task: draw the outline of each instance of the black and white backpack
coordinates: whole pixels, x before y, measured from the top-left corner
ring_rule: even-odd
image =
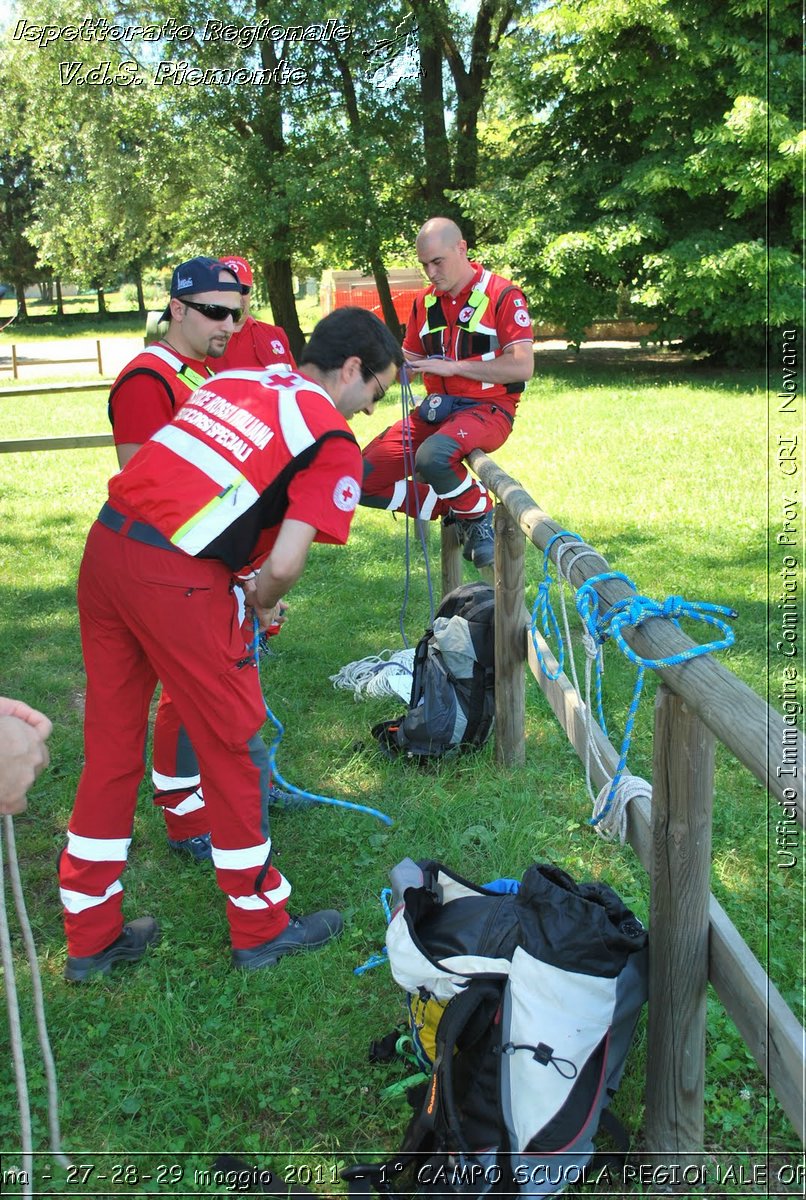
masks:
[[[499,892],[469,883],[439,863],[403,861],[393,872],[393,916],[387,931],[387,949],[393,977],[408,992],[410,1013],[420,1015],[417,1044],[426,1051],[430,1073],[399,1153],[387,1162],[349,1167],[342,1173],[353,1195],[534,1196],[558,1193],[584,1179],[601,1122],[612,1132],[621,1126],[603,1116],[619,1084],[639,1014],[646,998],[647,932],[610,887],[600,882],[578,884],[558,867],[534,863],[514,891]]]
[[[494,683],[494,589],[486,583],[471,583],[455,589],[446,596],[437,610],[432,628],[426,631],[416,647],[409,710],[400,717],[374,726],[372,732],[385,752],[393,756],[400,754],[422,759],[439,757],[451,751],[462,751],[482,746],[492,733],[495,711]]]

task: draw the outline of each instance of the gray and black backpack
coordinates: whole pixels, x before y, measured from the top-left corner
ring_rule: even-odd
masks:
[[[646,999],[647,932],[607,883],[577,883],[557,866],[534,863],[519,883],[509,880],[479,888],[438,863],[405,861],[393,870],[392,918],[387,930],[387,949],[392,975],[408,995],[409,1031],[428,1080],[409,1099],[415,1111],[398,1154],[384,1162],[351,1166],[342,1172],[352,1195],[429,1196],[534,1196],[558,1193],[584,1179],[600,1127],[606,1127],[619,1149],[627,1150],[626,1133],[607,1108],[619,1084],[640,1011]]]
[[[408,711],[400,717],[374,726],[372,732],[383,751],[391,756],[404,755],[419,759],[438,758],[449,752],[478,748],[488,740],[493,728],[495,711],[494,690],[494,590],[487,583],[474,583],[461,586],[448,594],[437,609],[433,625],[420,640],[415,651],[411,697]]]

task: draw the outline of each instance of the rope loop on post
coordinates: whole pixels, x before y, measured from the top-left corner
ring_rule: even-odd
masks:
[[[733,645],[736,636],[727,621],[738,616],[733,609],[711,603],[689,601],[674,593],[660,603],[638,593],[635,583],[623,572],[607,571],[590,577],[576,592],[575,605],[582,624],[582,642],[586,657],[584,701],[577,677],[562,587],[571,578],[562,572],[561,559],[570,542],[556,554],[563,619],[574,686],[585,711],[587,739],[586,748],[586,785],[593,804],[593,813],[589,822],[602,837],[612,841],[617,836],[623,845],[626,838],[626,804],[637,794],[651,795],[650,785],[644,780],[628,774],[626,764],[646,670],[679,665],[696,658]],[[603,734],[609,738],[602,702],[603,648],[608,639],[613,640],[628,660],[638,668],[633,694],[627,716],[618,763],[614,776],[594,798],[590,776],[590,759],[593,754],[604,773],[604,766],[595,746],[591,722],[591,679],[595,665],[595,680],[597,719]],[[532,612],[531,636],[540,667],[548,678],[555,680],[562,674],[565,660],[564,645],[549,597],[552,580],[550,569],[550,548],[559,537],[569,537],[581,543],[579,535],[561,531],[551,537],[544,552],[543,575]],[[657,618],[673,621],[678,626],[685,619],[705,624],[718,631],[719,637],[664,657],[646,659],[626,643],[625,631]],[[602,602],[595,585],[610,580],[619,580],[627,584],[633,593],[602,611]],[[539,647],[536,635],[539,614],[546,642],[554,632],[559,646],[556,671],[549,671]],[[582,543],[584,548],[574,556],[599,554]]]
[[[732,645],[736,637],[726,620],[737,617],[735,610],[705,602],[692,602],[673,594],[660,603],[638,593],[634,583],[627,577],[618,573],[599,576],[587,581],[577,594],[577,607],[591,639],[600,647],[611,637],[628,660],[638,668],[634,691],[627,717],[618,766],[603,805],[598,801],[590,823],[596,827],[607,818],[616,800],[616,795],[626,764],[646,670],[678,665]],[[628,645],[623,632],[629,628],[638,628],[649,620],[658,618],[671,619],[678,625],[681,619],[688,619],[709,625],[719,630],[720,637],[660,658],[645,658]],[[592,585],[609,577],[622,578],[636,594],[620,600],[599,616],[595,615],[599,599]]]
[[[549,539],[544,552],[543,563],[543,578],[538,586],[537,596],[532,610],[531,629],[532,641],[539,664],[544,674],[550,679],[555,680],[563,673],[565,656],[564,645],[558,622],[550,600],[550,594],[552,582],[550,552],[554,542],[563,537],[569,537],[578,542],[583,541],[579,535],[561,529]],[[538,644],[535,634],[539,614],[546,643],[553,634],[557,643],[557,667],[554,672],[550,671]]]

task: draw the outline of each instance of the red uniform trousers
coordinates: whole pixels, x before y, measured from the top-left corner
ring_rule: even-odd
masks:
[[[205,805],[197,757],[177,710],[166,689],[163,686],[154,722],[152,783],[154,788],[154,804],[162,809],[168,838],[178,841],[210,833],[210,819]],[[235,593],[238,600],[240,613],[243,609],[243,592],[238,588]]]
[[[138,788],[143,772],[149,706],[158,679],[163,680],[198,756],[209,820],[217,882],[226,895],[232,946],[245,949],[277,936],[289,922],[285,907],[291,886],[272,865],[267,803],[268,754],[259,734],[265,715],[257,669],[246,655],[228,568],[222,563],[147,545],[95,523],[90,532],[79,576],[78,600],[87,685],[85,720],[85,761],[59,869],[69,955],[81,957],[96,953],[114,941],[123,928],[121,876],[130,844]]]
[[[464,519],[482,516],[492,508],[492,500],[486,489],[469,471],[463,460],[472,449],[492,452],[506,441],[512,429],[512,417],[497,405],[481,402],[476,406],[465,409],[437,424],[423,420],[415,410],[406,421],[399,421],[380,434],[363,450],[364,468],[361,502],[365,506],[405,512],[423,519],[437,519],[453,512]],[[412,458],[414,462],[414,479],[410,478]]]

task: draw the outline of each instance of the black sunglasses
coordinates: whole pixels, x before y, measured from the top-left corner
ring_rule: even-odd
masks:
[[[231,316],[235,325],[239,322],[243,314],[243,308],[231,308],[225,305],[196,302],[180,297],[181,303],[193,309],[212,321],[221,322]]]
[[[377,384],[380,391],[378,395],[374,397],[374,403],[379,403],[385,397],[387,390],[381,383],[374,371],[365,363],[362,363],[363,370],[368,371]]]

